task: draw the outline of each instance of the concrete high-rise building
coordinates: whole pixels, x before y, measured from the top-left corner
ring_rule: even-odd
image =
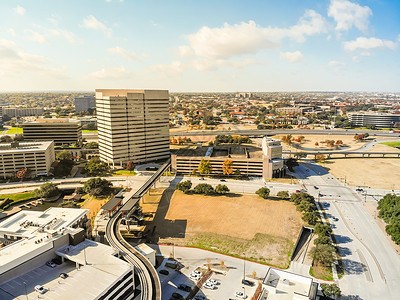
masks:
[[[262,147],[264,154],[264,162],[263,177],[268,179],[271,178],[277,178],[281,177],[285,174],[284,161],[282,158],[282,148],[281,141],[279,140],[267,137],[264,137],[262,141]]]
[[[85,111],[89,111],[89,109],[95,109],[96,107],[96,100],[94,96],[92,95],[84,95],[86,96],[81,96],[75,97],[74,103],[76,112]]]
[[[96,89],[96,103],[99,149],[100,157],[101,160],[113,165],[122,165],[129,161],[136,163],[141,163],[163,159],[170,157],[169,142],[169,92],[166,90],[141,90],[111,89]]]
[[[46,140],[53,140],[56,145],[79,143],[82,141],[82,129],[81,122],[77,120],[71,119],[39,119],[34,122],[27,122],[22,124],[24,140],[32,141],[33,140],[41,141]]]
[[[22,116],[20,117],[28,116],[39,116],[43,114],[44,113],[44,109],[42,108],[14,108],[4,107],[2,111],[2,115],[9,115],[7,116],[11,117]]]

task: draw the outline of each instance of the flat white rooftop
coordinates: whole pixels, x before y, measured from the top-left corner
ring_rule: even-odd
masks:
[[[44,151],[50,147],[50,146],[53,142],[51,141],[47,141],[49,142],[19,142],[14,144],[14,147],[11,143],[1,144],[0,147],[0,154],[15,153],[31,152],[40,151]]]
[[[53,233],[65,227],[70,227],[78,220],[88,213],[87,212],[90,210],[84,209],[66,208],[52,207],[43,212],[23,210],[0,223],[0,234],[10,234],[24,237],[28,237],[36,234],[40,231],[47,233]]]

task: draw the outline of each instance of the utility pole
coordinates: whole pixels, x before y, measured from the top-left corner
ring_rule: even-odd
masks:
[[[28,300],[27,291],[26,282],[22,282],[24,283],[25,293],[26,299]]]

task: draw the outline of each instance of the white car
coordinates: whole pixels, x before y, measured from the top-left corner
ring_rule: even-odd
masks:
[[[46,290],[43,286],[40,285],[38,285],[34,287],[35,290],[41,294],[43,294],[47,292],[47,288]]]
[[[202,274],[203,273],[197,270],[195,270],[191,273],[194,274],[201,276]]]
[[[45,264],[48,266],[52,268],[55,268],[57,265],[51,261],[49,261]]]
[[[239,298],[246,299],[247,298],[247,294],[246,296],[243,292],[235,292],[235,296]]]
[[[211,283],[207,282],[202,286],[205,288],[210,289],[214,289],[214,285]]]
[[[195,274],[191,273],[189,276],[190,279],[195,280],[199,280],[200,279],[200,275]]]
[[[209,279],[208,278],[207,283],[209,283],[213,285],[218,285],[218,281],[217,281],[213,279]]]

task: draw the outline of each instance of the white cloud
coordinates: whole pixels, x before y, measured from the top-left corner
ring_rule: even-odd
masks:
[[[44,43],[48,41],[46,37],[38,32],[28,29],[24,31],[30,34],[29,39],[36,42],[40,43]]]
[[[280,53],[280,57],[281,59],[285,59],[288,63],[293,63],[300,62],[303,58],[303,56],[301,52],[300,51],[296,51],[294,52],[282,52]]]
[[[364,32],[368,29],[369,17],[372,13],[371,9],[367,6],[360,6],[359,4],[351,2],[347,0],[331,0],[330,5],[328,9],[328,16],[332,17],[337,23],[336,30],[341,31],[346,31],[350,29],[354,26],[360,30]]]
[[[102,68],[101,70],[93,72],[88,75],[89,78],[96,79],[105,79],[103,80],[112,79],[126,79],[131,77],[132,76],[132,72],[126,69],[125,67],[121,66],[122,67],[108,68]]]
[[[129,51],[118,46],[116,47],[107,49],[108,52],[116,54],[119,54],[126,58],[126,59],[140,61],[141,59],[141,57],[139,56],[134,52]]]
[[[173,61],[172,63],[168,64],[160,64],[152,66],[152,70],[160,74],[161,76],[166,78],[172,76],[176,76],[182,74],[188,66],[179,61]]]
[[[371,38],[359,37],[356,40],[350,41],[344,43],[344,47],[345,49],[350,51],[354,51],[357,49],[367,50],[376,49],[386,49],[395,50],[397,47],[397,43],[394,42],[389,40],[384,40],[372,37]]]
[[[83,19],[83,27],[91,29],[99,30],[103,31],[106,36],[109,37],[110,37],[112,33],[112,29],[110,28],[109,28],[92,15],[91,15],[86,18]]]
[[[27,72],[33,72],[36,74],[40,73],[49,76],[59,78],[65,78],[65,76],[62,69],[56,69],[47,67],[46,64],[51,62],[48,58],[41,56],[27,53],[21,50],[15,42],[8,40],[0,39],[0,61],[1,69],[3,74],[9,76],[13,76],[26,73]]]
[[[191,65],[195,70],[200,71],[208,71],[215,70],[222,67],[236,69],[241,69],[248,65],[254,64],[255,63],[255,59],[245,59],[241,61],[236,61],[221,59],[196,59],[192,61]]]
[[[13,36],[16,36],[16,33],[14,29],[13,28],[9,28],[8,31],[9,34]]]
[[[56,36],[60,36],[64,38],[72,44],[74,44],[78,43],[78,40],[72,32],[66,30],[58,29],[53,29],[49,31],[51,35]]]
[[[288,37],[300,42],[304,42],[307,36],[321,33],[326,31],[325,22],[324,18],[313,10],[307,10],[302,18],[293,27],[285,28],[261,27],[251,20],[248,23],[244,22],[232,25],[225,23],[221,28],[212,28],[205,26],[195,33],[187,36],[190,46],[183,46],[179,47],[179,51],[182,56],[186,56],[192,53],[198,56],[212,58],[225,58],[237,55],[256,53],[261,50],[266,49],[276,49],[280,47],[280,42],[283,38]]]
[[[13,9],[16,14],[21,15],[21,16],[25,14],[26,11],[25,8],[19,5]]]
[[[330,61],[328,64],[329,67],[335,67],[333,68],[341,67],[345,66],[345,64],[341,62],[335,61]]]

